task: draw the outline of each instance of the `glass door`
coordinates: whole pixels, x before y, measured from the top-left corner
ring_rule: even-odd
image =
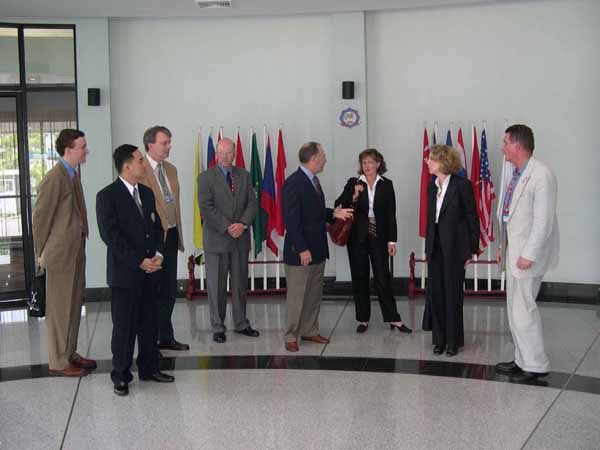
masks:
[[[0,302],[4,300],[13,300],[27,297],[28,287],[27,277],[30,257],[27,243],[30,242],[28,229],[24,233],[23,224],[28,223],[27,201],[22,189],[22,172],[21,167],[23,162],[20,157],[23,153],[23,131],[22,127],[20,93],[0,93]]]

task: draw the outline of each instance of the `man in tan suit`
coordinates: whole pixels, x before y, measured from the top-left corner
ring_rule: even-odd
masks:
[[[85,241],[88,235],[88,223],[82,187],[76,168],[85,162],[88,151],[84,132],[72,129],[63,129],[56,140],[56,149],[61,159],[46,175],[40,184],[37,199],[33,213],[33,232],[36,262],[46,270],[46,320],[49,361],[49,370],[52,375],[81,377],[86,375],[97,366],[95,361],[81,356],[76,351],[85,283]]]
[[[176,166],[165,160],[170,156],[172,134],[165,126],[153,126],[144,133],[143,140],[146,151],[147,164],[145,177],[139,182],[150,187],[154,194],[156,202],[155,206],[161,221],[164,233],[164,255],[161,285],[161,290],[157,300],[158,328],[158,345],[160,349],[175,350],[189,350],[189,345],[179,342],[175,340],[171,317],[175,302],[177,287],[177,262],[178,250],[184,252],[183,235],[181,222],[180,191]]]
[[[557,179],[550,167],[533,156],[534,146],[534,132],[526,125],[517,124],[505,129],[503,151],[507,160],[516,166],[511,181],[503,195],[503,207],[500,219],[501,225],[500,248],[497,254],[497,260],[501,263],[503,254],[507,277],[507,314],[515,348],[513,361],[496,364],[496,371],[510,376],[513,381],[528,381],[547,374],[550,369],[550,363],[544,347],[541,318],[536,303],[543,276],[558,264],[559,252],[559,229],[557,219]]]

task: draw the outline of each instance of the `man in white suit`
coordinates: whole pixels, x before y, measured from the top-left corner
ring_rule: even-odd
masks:
[[[496,364],[496,370],[500,373],[507,374],[515,381],[528,381],[547,374],[550,368],[549,360],[544,348],[541,319],[535,300],[539,291],[544,273],[557,266],[559,250],[559,233],[556,213],[557,197],[557,180],[551,169],[543,162],[533,157],[534,139],[532,130],[525,125],[511,125],[505,132],[503,151],[507,160],[516,166],[510,183],[503,196],[500,248],[497,254],[498,262],[505,255],[507,279],[507,311],[509,323],[515,347],[514,361]]]

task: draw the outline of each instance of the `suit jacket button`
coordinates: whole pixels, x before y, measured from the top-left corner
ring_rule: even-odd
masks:
[[[146,238],[149,238],[151,236],[148,234],[146,234]]]

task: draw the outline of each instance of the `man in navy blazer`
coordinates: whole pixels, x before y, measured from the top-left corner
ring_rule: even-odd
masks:
[[[113,355],[111,377],[116,395],[128,395],[128,383],[134,379],[130,371],[136,338],[138,339],[138,351],[137,364],[140,379],[161,382],[172,382],[175,378],[159,371],[158,363],[156,298],[160,280],[158,271],[162,269],[163,233],[162,226],[155,208],[155,200],[152,190],[138,182],[145,174],[145,158],[135,146],[125,144],[115,150],[113,158],[120,177],[97,194],[96,207],[97,219],[100,235],[107,246],[107,282],[111,289],[111,309],[113,325],[111,348]]]
[[[346,219],[352,216],[352,209],[326,208],[324,195],[317,174],[321,172],[326,162],[325,152],[321,144],[314,142],[308,142],[299,149],[300,168],[286,180],[282,189],[282,207],[286,232],[284,247],[284,257],[287,287],[287,327],[285,337],[285,349],[292,352],[298,351],[298,338],[326,345],[330,341],[319,334],[318,319],[322,290],[325,262],[329,255],[326,231],[326,222],[332,222],[335,218]]]

